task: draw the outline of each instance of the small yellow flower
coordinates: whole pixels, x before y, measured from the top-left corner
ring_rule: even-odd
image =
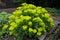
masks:
[[[16,16],[15,15],[15,19],[18,19],[20,17]]]
[[[36,33],[38,31],[35,29],[33,29],[33,33]]]
[[[47,13],[45,13],[44,17],[49,18],[51,16]]]
[[[15,27],[14,26],[10,26],[9,29],[10,30],[14,30]]]
[[[33,11],[31,10],[33,9],[28,9],[29,12]]]
[[[18,15],[23,13],[22,12],[21,10],[20,10],[16,10],[16,11],[12,13]]]
[[[30,20],[32,18],[29,16],[25,16],[21,15],[20,18],[23,20]]]
[[[16,14],[16,11],[14,11],[13,14]]]
[[[18,24],[14,23],[16,22],[13,22],[9,25],[13,25],[13,26]]]
[[[20,18],[22,20],[26,19],[25,18],[25,16],[21,15]]]
[[[32,32],[34,30],[31,28],[29,28],[29,32]]]
[[[41,32],[37,32],[37,35],[40,36],[41,34]]]
[[[28,10],[24,10],[25,13],[29,11]]]
[[[42,12],[46,12],[48,11],[44,8],[42,8]]]
[[[27,28],[27,26],[25,25],[21,27],[24,29],[22,30],[26,30]]]
[[[40,7],[37,7],[37,9],[42,9],[41,5]]]
[[[2,29],[4,30],[8,28],[8,25],[5,24]]]
[[[11,25],[9,29],[10,30],[12,30],[17,27],[17,24],[14,22],[13,22],[9,25]]]
[[[38,29],[39,32],[43,30],[41,27],[39,28]]]
[[[19,23],[23,20],[19,19],[16,19],[15,22],[17,23]]]
[[[43,21],[38,23],[40,24],[40,25],[44,27],[45,27],[45,25]]]
[[[45,17],[46,16],[42,14],[41,17]]]
[[[42,13],[42,12],[39,8],[37,11],[38,14]]]
[[[48,22],[53,22],[53,19],[52,18],[48,18]]]
[[[30,8],[30,6],[27,6],[27,8]]]
[[[35,16],[38,16],[40,14],[35,14]]]
[[[32,22],[30,21],[29,23],[28,21],[28,25],[32,26]]]
[[[30,12],[31,12],[31,9],[26,9]]]
[[[34,21],[39,21],[39,22],[43,20],[39,17],[37,17],[32,20]]]
[[[37,7],[31,4],[27,5],[30,7],[28,8],[35,8]]]
[[[25,19],[26,20],[30,20],[32,18],[29,16],[25,16],[24,20]]]
[[[27,8],[27,6],[23,6],[23,10],[26,10]],[[28,10],[27,9],[27,11],[28,11]]]
[[[31,10],[32,13],[36,13],[36,10]]]
[[[9,25],[11,25],[9,28],[9,30],[14,30],[15,27],[16,29],[17,25],[15,22],[13,22]]]
[[[8,17],[11,19],[14,19],[15,17],[16,16],[12,15]]]
[[[21,9],[23,7],[19,7],[16,9]]]

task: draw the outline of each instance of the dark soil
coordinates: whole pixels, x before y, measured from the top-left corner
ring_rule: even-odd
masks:
[[[5,11],[9,13],[11,13],[15,10],[17,9],[15,8],[7,8],[5,9],[0,9],[0,12]]]

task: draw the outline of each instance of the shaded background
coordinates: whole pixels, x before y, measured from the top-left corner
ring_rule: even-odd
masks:
[[[52,9],[52,7],[56,8],[60,8],[60,1],[58,0],[0,0],[0,8],[3,7],[15,7],[20,6],[20,4],[25,2],[29,4],[33,4],[37,6],[47,7],[51,7]],[[2,3],[1,4],[1,2],[2,2]],[[1,5],[2,5],[2,6],[1,7]]]

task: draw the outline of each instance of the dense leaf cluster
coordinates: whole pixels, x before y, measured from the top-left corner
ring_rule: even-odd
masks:
[[[17,11],[16,9],[10,17],[9,15],[9,22],[8,20],[9,24],[9,33],[11,35],[13,35],[19,38],[20,36],[20,39],[18,40],[22,39],[20,40],[25,40],[22,38],[27,36],[32,37],[34,37],[32,36],[36,37],[40,36],[54,27],[53,19],[51,18],[46,9],[41,7],[37,7],[31,4],[29,4],[23,3],[22,6],[17,8]],[[8,25],[4,25],[4,28],[2,29],[6,29],[8,26]]]
[[[7,29],[8,25],[8,18],[10,14],[6,13],[8,12],[2,11],[4,12],[0,12],[0,39],[3,35],[4,34],[8,31],[4,30]]]

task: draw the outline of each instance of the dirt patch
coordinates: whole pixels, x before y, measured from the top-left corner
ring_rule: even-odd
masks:
[[[52,17],[54,20],[54,22],[56,25],[60,23],[60,16],[52,16]]]
[[[5,11],[9,13],[11,13],[15,10],[17,9],[15,8],[8,8],[6,9],[0,9],[0,12]]]

